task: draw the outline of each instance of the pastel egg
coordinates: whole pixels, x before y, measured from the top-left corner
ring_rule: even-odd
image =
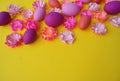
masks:
[[[23,37],[23,41],[25,44],[29,44],[35,41],[37,37],[37,34],[35,29],[27,29],[29,30],[25,30],[27,31],[25,32]]]
[[[61,8],[61,5],[58,0],[49,0],[48,3],[50,7],[55,8]]]
[[[55,12],[51,12],[47,14],[45,18],[45,22],[48,26],[55,27],[60,26],[58,25],[62,24],[63,20],[64,20],[64,16],[62,14]]]
[[[67,4],[63,4],[62,9],[62,13],[67,16],[75,16],[79,13],[80,9],[80,8],[77,4],[73,3],[65,3]]]
[[[91,17],[86,15],[82,15],[79,22],[79,28],[83,30],[87,29],[91,22]]]
[[[0,26],[6,25],[11,21],[11,17],[9,13],[7,12],[0,12]]]
[[[120,13],[120,1],[110,1],[112,2],[107,2],[109,3],[105,4],[104,9],[108,14],[116,14]]]
[[[34,20],[36,21],[40,21],[44,19],[46,12],[44,8],[40,7],[36,9],[34,13]]]

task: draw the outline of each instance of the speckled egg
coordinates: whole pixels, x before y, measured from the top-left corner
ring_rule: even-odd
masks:
[[[43,20],[46,14],[46,12],[44,8],[40,7],[36,9],[34,13],[34,19],[35,21],[39,21]]]
[[[11,17],[9,13],[7,12],[0,12],[0,26],[6,25],[11,21]]]
[[[29,30],[25,30],[27,31],[25,32],[23,37],[23,41],[25,44],[29,44],[35,41],[37,37],[37,34],[35,29],[27,29]]]
[[[107,2],[109,3],[105,4],[104,9],[108,14],[116,14],[120,13],[120,1],[110,1],[112,2]]]
[[[62,24],[63,20],[64,20],[64,16],[62,14],[55,12],[51,12],[47,14],[45,18],[45,22],[48,26],[55,27],[60,26],[58,25]]]
[[[75,16],[79,13],[80,9],[80,8],[77,4],[73,3],[65,3],[67,4],[63,4],[62,9],[62,13],[67,16]]]

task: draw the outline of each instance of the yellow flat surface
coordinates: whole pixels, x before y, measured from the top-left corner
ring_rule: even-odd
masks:
[[[90,28],[84,31],[80,30],[77,26],[74,30],[71,31],[75,32],[76,40],[73,45],[67,45],[61,42],[59,38],[58,38],[53,41],[46,41],[41,38],[41,35],[33,44],[27,45],[21,44],[23,45],[15,48],[11,48],[5,45],[4,43],[7,35],[11,33],[10,26],[0,27],[0,81],[120,81],[120,29],[112,26],[107,22],[104,24],[106,24],[108,31],[106,35],[100,36],[96,35],[92,33]],[[31,3],[32,5],[33,0],[0,0],[0,11],[5,11],[7,6],[11,3],[13,3],[18,4],[22,6],[26,9],[28,8],[33,9]],[[46,26],[44,22],[40,22],[41,26],[40,25],[40,29],[42,29]],[[66,29],[61,26],[59,27],[58,28],[59,32]],[[79,19],[79,15],[77,18]],[[38,31],[39,35],[40,31]],[[22,33],[24,32],[23,30]]]

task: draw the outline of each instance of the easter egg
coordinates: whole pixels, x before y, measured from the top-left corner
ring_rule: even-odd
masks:
[[[50,7],[55,8],[61,8],[61,5],[58,0],[49,0],[48,3]]]
[[[52,12],[48,13],[45,17],[45,22],[48,26],[55,27],[60,26],[58,25],[62,24],[63,20],[64,20],[64,16],[62,14],[55,12]]]
[[[40,7],[36,9],[34,13],[34,20],[37,21],[42,21],[40,20],[44,19],[46,12],[44,8]]]
[[[73,3],[65,3],[67,4],[63,4],[62,9],[62,13],[67,16],[75,16],[79,13],[80,9],[80,8],[77,4]]]
[[[11,17],[9,13],[7,12],[0,12],[0,26],[6,25],[11,21]]]
[[[105,4],[104,9],[108,14],[116,14],[120,13],[120,1],[110,1],[112,2],[107,2],[109,3]]]
[[[29,30],[25,30],[27,31],[25,32],[23,37],[23,41],[25,44],[29,44],[35,41],[37,37],[37,34],[35,29],[27,29]]]
[[[82,15],[79,22],[79,28],[83,30],[86,30],[84,29],[88,28],[89,24],[90,26],[91,21],[91,17],[86,15]]]

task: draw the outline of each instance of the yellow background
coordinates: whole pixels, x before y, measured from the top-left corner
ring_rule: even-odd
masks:
[[[120,29],[112,26],[107,22],[106,23],[106,24],[108,31],[106,35],[100,36],[96,35],[91,32],[90,28],[84,31],[81,30],[77,27],[72,31],[75,32],[76,40],[73,45],[67,45],[61,42],[59,38],[58,38],[53,41],[46,41],[41,38],[41,36],[32,44],[27,45],[21,44],[23,45],[15,48],[11,48],[5,45],[4,43],[7,35],[11,33],[10,26],[0,27],[0,81],[120,81]],[[24,7],[24,9],[30,8],[33,9],[31,3],[32,5],[33,0],[0,0],[0,11],[5,11],[7,7],[10,3],[13,3],[18,4]],[[41,21],[40,30],[47,26],[44,24],[46,23],[42,22]],[[58,28],[59,32],[66,29],[61,26],[59,27]],[[38,31],[38,34],[40,34],[40,31]],[[79,15],[77,18],[79,19]],[[23,30],[22,33],[24,32]]]

